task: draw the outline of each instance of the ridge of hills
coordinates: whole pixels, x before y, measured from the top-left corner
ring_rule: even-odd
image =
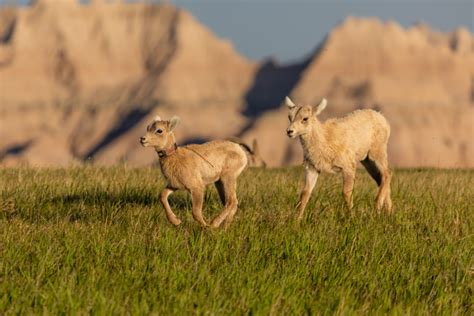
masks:
[[[0,165],[28,164],[33,166],[62,165],[92,161],[98,164],[125,162],[132,165],[150,165],[157,161],[154,151],[141,148],[138,141],[152,117],[157,113],[166,118],[176,114],[182,117],[182,124],[176,132],[179,143],[198,142],[237,135],[247,141],[258,138],[263,158],[272,166],[301,163],[302,157],[299,143],[286,138],[287,113],[281,102],[288,94],[298,103],[318,103],[323,96],[329,99],[329,105],[322,117],[342,115],[356,108],[367,107],[379,109],[386,115],[392,126],[392,135],[389,147],[391,163],[396,166],[474,167],[474,145],[472,140],[474,121],[474,55],[472,35],[464,27],[449,33],[436,32],[423,24],[404,29],[394,22],[382,22],[373,18],[348,18],[333,29],[315,51],[306,59],[292,65],[281,65],[271,59],[255,63],[239,55],[228,41],[217,37],[190,14],[169,4],[154,4],[95,1],[87,6],[71,0],[37,0],[32,6],[22,8],[0,7],[0,147]]]

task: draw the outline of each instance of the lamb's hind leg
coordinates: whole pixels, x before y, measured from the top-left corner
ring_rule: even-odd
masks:
[[[161,193],[160,196],[160,200],[165,210],[168,221],[177,226],[177,225],[181,224],[181,220],[177,218],[177,217],[173,212],[168,202],[168,196],[175,191],[169,188],[165,188]]]
[[[218,194],[223,206],[225,206],[226,202],[225,195],[224,186],[221,180],[217,180],[219,181],[215,182],[215,186],[217,190]]]
[[[220,181],[222,185],[222,190],[224,194],[224,198],[223,200],[224,204],[224,208],[222,212],[215,217],[212,221],[211,225],[216,228],[220,226],[225,219],[229,223],[231,222],[236,212],[238,202],[236,194],[236,178],[231,176],[223,176]]]
[[[376,182],[377,186],[380,186],[381,184],[382,179],[382,175],[375,162],[376,161],[370,160],[368,156],[363,160],[362,159],[361,163],[365,168],[369,174],[374,180]]]
[[[206,227],[208,225],[207,224],[204,219],[202,213],[202,209],[204,197],[204,188],[195,188],[191,190],[190,190],[192,197],[192,213],[193,217],[202,227]]]
[[[232,222],[235,215],[237,211],[238,205],[238,201],[236,193],[236,185],[234,184],[233,188],[231,188],[229,194],[228,192],[229,200],[232,201],[228,204],[229,206],[229,212],[225,220],[225,225],[227,226]],[[234,180],[234,183],[236,183],[236,180]]]
[[[383,200],[382,202],[378,204],[380,210],[383,206],[389,214],[390,213],[392,212],[391,188],[391,172],[388,167],[381,173],[383,174],[382,178],[381,193],[379,193],[383,196]]]
[[[386,150],[377,150],[369,153],[369,157],[365,159],[370,161],[370,169],[377,169],[379,174],[379,181],[376,180],[379,185],[379,190],[376,199],[376,208],[379,212],[384,206],[388,212],[391,212],[392,204],[391,198],[390,196],[391,192],[390,186],[391,176],[391,172],[388,167],[388,161],[387,157]],[[371,173],[367,167],[365,168]],[[375,168],[372,168],[374,164]]]

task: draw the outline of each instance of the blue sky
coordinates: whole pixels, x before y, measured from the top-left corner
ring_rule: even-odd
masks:
[[[264,0],[168,0],[172,3],[191,12],[195,17],[221,37],[227,38],[233,42],[236,49],[248,58],[256,60],[272,56],[283,62],[297,60],[311,52],[331,29],[349,15],[356,16],[375,16],[385,20],[394,20],[405,26],[409,26],[417,22],[424,22],[441,31],[450,31],[459,26],[464,26],[474,33],[474,0],[331,0]],[[29,0],[0,0],[0,3],[11,2],[26,4]]]

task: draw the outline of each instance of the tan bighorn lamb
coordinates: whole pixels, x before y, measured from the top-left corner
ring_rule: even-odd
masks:
[[[302,219],[306,205],[317,181],[320,172],[343,172],[343,195],[349,209],[353,207],[352,196],[357,163],[359,160],[380,188],[376,198],[376,207],[378,211],[384,206],[389,213],[391,211],[392,203],[390,195],[390,187],[391,173],[388,166],[387,153],[387,145],[390,134],[390,126],[382,114],[371,109],[357,110],[343,117],[330,119],[322,123],[316,117],[323,111],[327,104],[326,99],[322,99],[319,105],[313,107],[309,105],[298,106],[293,103],[290,98],[286,97],[285,102],[289,109],[289,118],[290,124],[287,130],[287,135],[291,138],[299,137],[304,153],[305,183],[298,204],[298,220]]]
[[[172,211],[168,202],[168,195],[179,189],[184,189],[190,192],[192,199],[192,214],[195,220],[203,227],[207,226],[202,214],[202,209],[206,184],[214,183],[224,207],[223,211],[214,218],[211,223],[211,227],[219,227],[225,219],[227,225],[232,221],[237,209],[236,182],[238,177],[248,164],[246,152],[240,145],[230,141],[212,141],[199,145],[195,144],[179,147],[176,144],[173,130],[179,122],[179,117],[174,117],[166,121],[157,116],[152,123],[148,125],[146,135],[140,138],[140,143],[145,147],[154,147],[159,157],[159,163],[163,174],[167,181],[167,187],[161,192],[160,199],[162,204],[165,209],[168,220],[175,225],[182,223]]]

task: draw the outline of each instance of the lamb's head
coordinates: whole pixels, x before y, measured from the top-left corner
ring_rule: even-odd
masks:
[[[305,105],[303,106],[298,106],[292,102],[292,101],[289,97],[285,97],[285,102],[289,110],[289,121],[290,123],[287,129],[287,133],[288,137],[293,138],[306,134],[310,132],[314,122],[318,122],[317,116],[323,111],[327,104],[327,100],[323,98],[320,103],[316,106]]]
[[[164,150],[171,146],[175,145],[175,138],[172,130],[176,127],[180,120],[179,117],[173,116],[169,121],[163,120],[158,116],[156,116],[151,124],[147,125],[147,131],[145,136],[140,137],[140,143],[145,147],[153,147],[157,150]]]

